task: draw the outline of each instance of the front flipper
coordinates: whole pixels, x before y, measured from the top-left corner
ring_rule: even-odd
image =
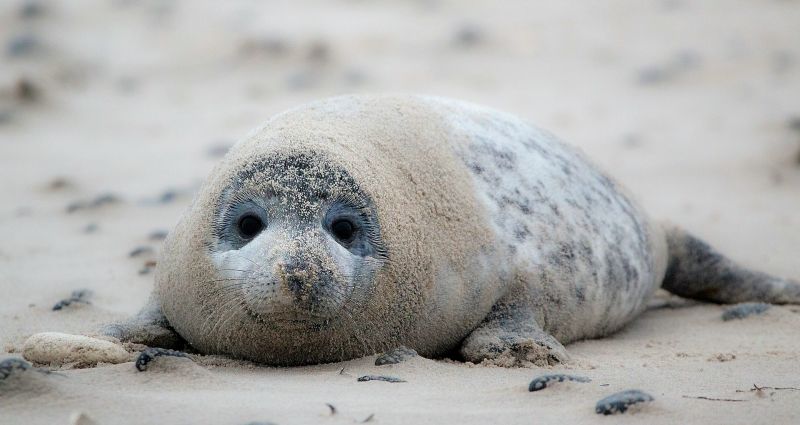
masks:
[[[123,342],[131,342],[149,346],[181,350],[188,345],[172,328],[162,312],[159,304],[155,297],[151,296],[144,308],[134,316],[123,322],[105,325],[99,333],[116,338]]]
[[[477,363],[484,361],[489,363],[507,367],[532,366],[546,366],[567,362],[569,357],[564,346],[552,336],[541,329],[537,323],[530,307],[526,306],[518,306],[513,303],[500,303],[495,305],[488,316],[463,342],[460,351],[465,360]]]

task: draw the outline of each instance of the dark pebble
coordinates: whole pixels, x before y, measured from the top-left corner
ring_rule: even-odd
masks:
[[[52,308],[53,311],[57,311],[62,309],[75,303],[90,304],[89,298],[90,299],[94,293],[88,289],[80,289],[72,292],[70,297],[62,300],[55,304]]]
[[[91,234],[95,233],[99,230],[99,226],[95,223],[89,223],[84,227],[83,232],[87,234]]]
[[[661,65],[642,68],[638,73],[638,80],[640,84],[646,85],[663,83],[672,80],[688,70],[698,67],[702,61],[701,56],[695,52],[691,51],[682,51],[674,55],[669,62]]]
[[[153,260],[148,260],[150,261],[146,261],[142,267],[138,272],[139,275],[145,275],[151,273],[155,268],[157,264],[157,262]]]
[[[154,253],[154,249],[152,247],[144,246],[140,246],[136,248],[129,252],[129,257],[138,257],[144,255],[149,255]]]
[[[0,381],[5,379],[14,374],[25,371],[31,369],[31,364],[24,360],[19,358],[7,358],[7,359],[0,361]]]
[[[234,142],[224,141],[216,143],[210,147],[207,151],[208,156],[214,158],[222,158],[230,149],[233,146]]]
[[[375,361],[375,365],[378,366],[393,364],[396,364],[417,356],[418,355],[416,351],[406,347],[402,346],[390,351],[382,354],[377,357]]]
[[[561,374],[550,374],[546,375],[543,375],[536,378],[531,381],[528,388],[530,392],[538,391],[543,389],[554,382],[560,382],[569,381],[583,383],[592,382],[589,378],[580,376]]]
[[[309,45],[307,56],[308,60],[312,62],[319,63],[323,63],[328,61],[331,57],[331,49],[329,45],[323,41],[318,40],[313,42]]]
[[[167,237],[168,233],[166,230],[155,230],[148,235],[148,239],[152,241],[162,241]]]
[[[121,202],[121,200],[113,194],[108,193],[106,194],[102,194],[90,201],[76,201],[69,204],[66,210],[69,214],[77,211],[89,209],[96,209],[104,206],[111,205]]]
[[[608,415],[625,412],[632,406],[638,403],[647,402],[654,400],[652,396],[639,390],[626,390],[609,396],[598,401],[596,405],[595,412],[599,414]]]
[[[788,124],[789,129],[796,132],[800,132],[800,116],[796,116],[789,119],[787,124]]]
[[[639,69],[637,78],[639,83],[647,85],[661,83],[671,79],[674,74],[672,70],[668,68],[652,66]]]
[[[45,6],[41,2],[35,1],[26,1],[20,6],[18,14],[19,14],[20,18],[27,19],[31,19],[40,17],[44,15],[46,11]]]
[[[34,35],[29,33],[25,33],[14,36],[8,43],[6,49],[6,54],[10,57],[20,57],[31,56],[41,50],[41,45],[38,38]]]
[[[177,191],[173,190],[169,189],[171,190],[167,190],[160,195],[158,199],[158,202],[164,204],[170,203],[174,201],[178,196],[179,195]]]
[[[70,180],[62,177],[58,177],[51,180],[47,186],[49,190],[54,191],[58,191],[66,189],[75,186]]]
[[[771,306],[770,304],[760,303],[741,303],[743,304],[738,304],[727,309],[722,315],[722,320],[727,321],[737,319],[742,319],[752,315],[764,314]]]
[[[377,381],[381,381],[393,383],[402,383],[407,381],[396,377],[389,376],[371,375],[366,375],[358,378],[357,380],[358,382]]]
[[[41,90],[32,82],[26,78],[21,78],[16,81],[15,87],[15,97],[19,100],[23,102],[32,102],[38,99],[40,96]]]
[[[474,24],[464,24],[457,29],[454,40],[456,45],[464,47],[472,47],[482,42],[484,38],[483,30]]]
[[[187,354],[183,352],[168,349],[151,347],[146,349],[140,353],[135,362],[136,369],[141,372],[146,371],[149,363],[153,361],[155,358],[163,356],[180,357],[188,358]]]

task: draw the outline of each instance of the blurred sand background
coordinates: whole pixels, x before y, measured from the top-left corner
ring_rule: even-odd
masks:
[[[0,358],[17,356],[26,337],[45,330],[87,334],[103,323],[134,313],[144,302],[152,285],[152,267],[161,237],[178,218],[198,184],[228,147],[275,112],[316,98],[352,92],[411,92],[456,97],[522,115],[583,150],[630,189],[655,217],[679,223],[743,263],[778,275],[800,277],[800,2],[791,0],[638,0],[558,2],[429,0],[233,2],[148,0],[6,1],[0,3],[0,310]],[[800,388],[800,307],[776,307],[761,316],[730,322],[720,321],[721,307],[660,296],[642,317],[612,338],[568,345],[576,362],[548,370],[495,368],[424,359],[378,368],[371,357],[338,364],[288,369],[235,365],[215,367],[174,360],[174,368],[137,373],[131,363],[48,374],[49,391],[0,396],[0,423],[67,424],[72,413],[83,412],[98,423],[187,423],[241,424],[267,420],[278,424],[371,422],[384,424],[497,423],[799,423],[800,390],[750,390],[753,385]],[[596,400],[629,387],[645,390],[657,399],[638,412],[606,419],[593,413]],[[564,385],[537,393],[526,392],[529,380],[541,373],[566,370],[593,378],[593,383]],[[92,304],[50,311],[55,303],[81,287],[93,290]],[[408,383],[356,382],[355,377],[369,373],[397,375]]]

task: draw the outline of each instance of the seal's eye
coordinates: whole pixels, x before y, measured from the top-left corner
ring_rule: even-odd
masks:
[[[334,236],[341,241],[346,243],[352,241],[355,233],[356,228],[352,222],[346,219],[338,219],[331,224],[331,230]]]
[[[255,236],[263,229],[264,225],[261,219],[256,216],[251,214],[247,214],[240,218],[237,225],[238,230],[241,236],[246,239],[250,239]]]

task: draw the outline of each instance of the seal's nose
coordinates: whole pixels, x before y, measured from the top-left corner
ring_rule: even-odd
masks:
[[[279,274],[282,286],[297,298],[303,298],[310,293],[316,275],[307,262],[301,260],[293,259],[284,262],[278,265]]]

